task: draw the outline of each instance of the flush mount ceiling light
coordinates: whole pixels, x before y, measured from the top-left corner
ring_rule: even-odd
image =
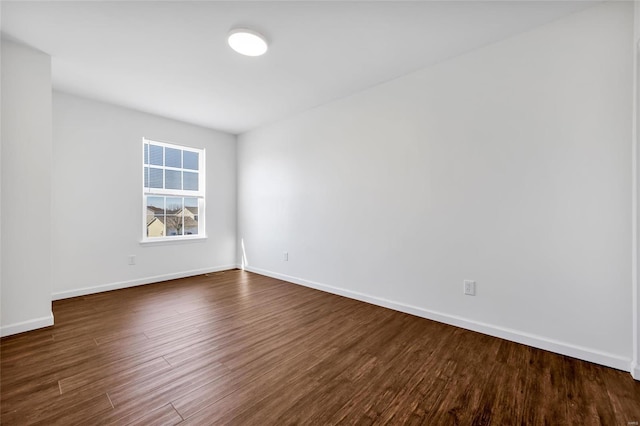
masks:
[[[233,29],[228,36],[228,43],[233,50],[243,55],[250,56],[259,56],[264,54],[268,48],[266,40],[262,35],[254,31],[247,29]]]

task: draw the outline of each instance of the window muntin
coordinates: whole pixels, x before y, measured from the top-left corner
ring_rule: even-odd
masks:
[[[154,241],[205,237],[204,224],[205,192],[204,188],[205,176],[204,159],[205,153],[204,149],[199,149],[143,139],[143,192],[144,224],[143,241]]]

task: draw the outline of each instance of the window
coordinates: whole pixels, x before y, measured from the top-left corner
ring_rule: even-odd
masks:
[[[166,143],[143,139],[143,220],[144,224],[143,241],[156,241],[197,238],[205,236],[204,220],[205,198],[205,149],[198,149]]]

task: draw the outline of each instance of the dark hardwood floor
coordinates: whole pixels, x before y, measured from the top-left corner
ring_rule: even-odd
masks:
[[[626,372],[619,371],[254,274],[235,270],[53,302],[56,326],[1,339],[1,420],[2,425],[24,424],[99,425],[237,424],[242,425],[326,424],[531,425],[630,425],[640,421],[640,385]]]

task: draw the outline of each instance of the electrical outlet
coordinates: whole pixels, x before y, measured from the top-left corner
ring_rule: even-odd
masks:
[[[288,261],[288,252],[283,252],[283,261]]]
[[[475,296],[476,294],[476,282],[471,280],[464,280],[464,286],[463,290],[465,295]]]
[[[136,256],[134,255],[129,255],[128,258],[128,265],[135,265],[136,263]]]

